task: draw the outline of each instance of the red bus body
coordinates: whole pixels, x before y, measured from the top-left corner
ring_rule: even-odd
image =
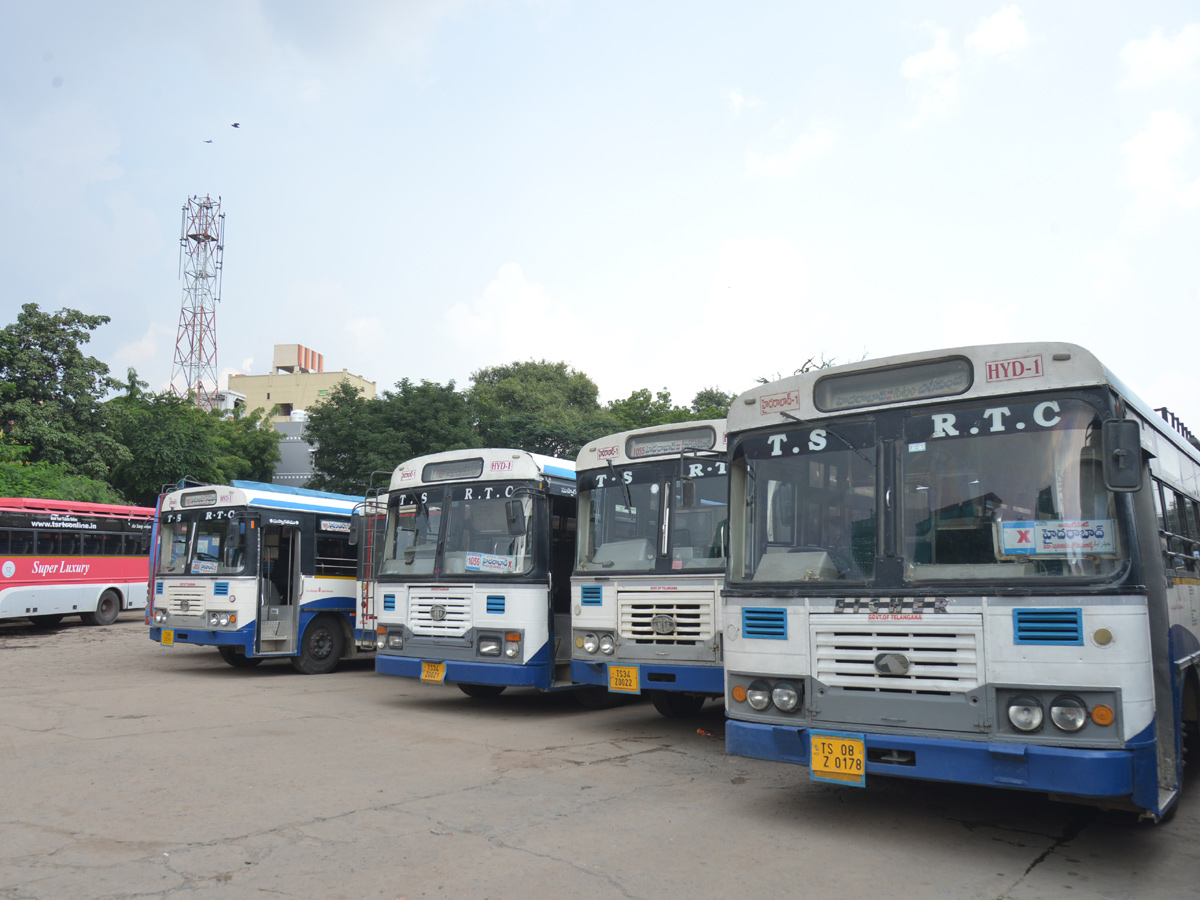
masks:
[[[0,619],[27,617],[39,625],[56,624],[64,615],[79,615],[90,624],[110,624],[122,610],[139,609],[146,605],[150,547],[154,508],[25,498],[0,498]]]

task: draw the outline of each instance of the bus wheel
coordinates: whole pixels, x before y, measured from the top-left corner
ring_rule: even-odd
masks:
[[[471,697],[484,699],[497,697],[505,690],[506,686],[502,685],[490,685],[463,683],[457,683],[458,688],[465,694]]]
[[[224,662],[233,667],[238,668],[253,668],[262,662],[262,657],[249,657],[239,648],[229,645],[222,645],[217,648],[219,653]]]
[[[38,615],[29,617],[34,626],[41,628],[49,628],[58,625],[65,616],[61,614],[50,614],[48,615]]]
[[[100,597],[95,611],[81,613],[81,619],[85,624],[99,626],[107,626],[113,624],[116,620],[120,611],[119,595],[114,590],[106,590]]]
[[[662,715],[669,718],[689,718],[699,713],[705,701],[705,696],[667,691],[656,691],[651,694],[654,708]]]
[[[333,618],[322,615],[313,619],[302,636],[298,655],[292,658],[291,663],[296,670],[304,674],[327,674],[335,669],[343,653],[344,638],[340,624]]]

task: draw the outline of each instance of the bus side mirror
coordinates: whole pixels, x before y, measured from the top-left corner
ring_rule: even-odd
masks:
[[[683,508],[694,508],[696,505],[696,486],[693,480],[687,479],[681,483],[681,500]]]
[[[511,499],[506,502],[505,506],[507,530],[510,536],[519,536],[524,535],[527,529],[525,515],[522,501],[518,499]]]
[[[244,529],[244,523],[238,520],[234,520],[228,530],[226,544],[227,550],[231,552],[237,550],[241,545],[242,530]]]
[[[359,539],[359,530],[363,524],[361,516],[352,518],[351,525],[348,536],[348,542],[349,546],[353,547],[357,546]]]
[[[1140,424],[1135,421],[1112,419],[1102,423],[1102,443],[1105,485],[1109,490],[1121,492],[1136,492],[1142,488],[1143,461],[1140,440]]]

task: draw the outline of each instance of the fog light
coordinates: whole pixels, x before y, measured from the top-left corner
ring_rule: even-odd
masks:
[[[600,652],[611,656],[615,650],[615,642],[613,636],[609,634],[605,634],[600,638],[599,645]]]
[[[582,639],[582,649],[589,654],[595,654],[599,646],[599,638],[593,633],[586,633]]]
[[[793,685],[787,682],[777,683],[771,693],[771,699],[775,706],[783,712],[791,712],[795,710],[799,702],[799,693]]]
[[[1065,732],[1075,732],[1081,730],[1086,723],[1088,713],[1085,704],[1078,698],[1070,696],[1062,696],[1057,698],[1051,703],[1050,714],[1051,720],[1056,727]]]
[[[764,711],[771,705],[771,690],[769,685],[761,681],[756,681],[750,685],[747,691],[747,702],[754,709],[758,711]]]
[[[1028,697],[1017,697],[1010,701],[1007,712],[1010,723],[1018,730],[1024,732],[1034,732],[1041,728],[1044,715],[1041,705],[1036,699]]]
[[[506,641],[504,651],[506,658],[517,658],[519,651],[519,642],[511,641]]]

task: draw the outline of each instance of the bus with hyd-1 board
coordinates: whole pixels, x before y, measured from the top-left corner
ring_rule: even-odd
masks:
[[[864,362],[801,374],[752,389],[735,400],[729,413],[731,546],[726,601],[727,750],[735,754],[806,765],[817,781],[862,787],[870,777],[893,776],[1045,792],[1057,798],[1163,817],[1180,797],[1185,734],[1196,729],[1200,645],[1200,455],[1194,439],[1134,396],[1090,351],[1067,343],[1022,343],[965,347]]]
[[[386,523],[373,589],[378,615],[376,671],[433,684],[453,683],[471,697],[493,697],[511,685],[551,690],[570,687],[570,576],[575,538],[576,494],[574,462],[513,449],[488,448],[435,453],[410,460],[395,468],[386,496]]]
[[[254,667],[266,659],[286,657],[299,672],[318,675],[332,671],[341,660],[374,651],[374,636],[358,622],[357,553],[350,540],[352,511],[362,502],[358,498],[295,487],[236,480],[229,485],[191,486],[169,492],[160,497],[159,534],[148,621],[150,638],[165,647],[185,644],[215,646],[225,662],[236,667]]]
[[[622,694],[647,694],[661,714],[676,718],[698,713],[706,699],[724,696],[721,639],[721,591],[726,565],[727,507],[726,423],[724,419],[662,425],[621,432],[588,443],[579,454],[576,467],[579,493],[577,556],[572,581],[572,678]]]

